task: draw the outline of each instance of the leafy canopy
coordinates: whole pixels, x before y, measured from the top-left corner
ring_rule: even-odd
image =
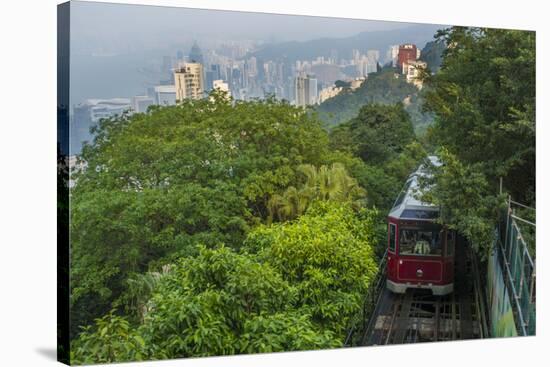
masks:
[[[429,87],[426,97],[426,109],[436,114],[435,123],[429,132],[431,140],[440,147],[439,153],[444,165],[436,171],[435,179],[436,187],[427,198],[441,206],[445,215],[445,222],[455,227],[480,249],[482,256],[488,250],[503,198],[498,196],[499,188],[499,178],[503,178],[503,189],[516,200],[534,206],[535,200],[535,32],[477,28],[454,27],[441,31],[438,35],[439,39],[446,44],[441,71],[425,80]]]
[[[404,147],[413,141],[415,137],[410,117],[403,107],[401,103],[392,105],[368,104],[362,107],[357,116],[349,121],[338,126],[331,133],[331,145],[335,148],[349,152],[361,158],[368,163],[379,164],[388,160],[404,150]]]
[[[283,102],[272,100],[233,103],[221,95],[213,94],[211,98],[198,101],[186,100],[175,106],[151,108],[148,113],[118,116],[102,121],[96,129],[94,141],[83,148],[82,157],[88,168],[72,175],[77,185],[71,190],[71,271],[72,335],[77,334],[79,325],[87,325],[95,318],[106,313],[116,304],[126,302],[119,299],[128,288],[127,281],[132,274],[145,272],[179,257],[196,254],[196,243],[212,248],[220,243],[238,249],[250,227],[268,218],[267,202],[274,193],[282,191],[295,181],[296,169],[301,164],[320,165],[328,147],[328,137],[319,122],[300,109]]]
[[[281,194],[276,194],[271,197],[268,203],[268,207],[270,215],[270,219],[276,217],[279,221],[284,220],[293,219],[305,213],[310,204],[315,201],[328,201],[341,203],[352,202],[356,207],[360,207],[366,194],[365,190],[359,186],[356,180],[350,176],[342,163],[334,163],[329,166],[323,165],[318,168],[312,165],[306,164],[298,166],[298,170],[302,177],[302,181],[298,187],[290,186]]]
[[[309,207],[305,215],[298,217],[295,221],[256,227],[250,234],[244,247],[246,251],[257,253],[281,273],[284,280],[295,286],[298,292],[298,302],[311,313],[315,321],[324,327],[341,334],[348,324],[350,317],[359,311],[362,304],[362,297],[369,286],[377,269],[373,250],[376,212],[363,209],[356,215],[350,204],[320,201]]]
[[[435,124],[431,131],[432,139],[466,164],[479,164],[481,172],[492,182],[497,182],[498,177],[503,177],[505,186],[516,200],[527,202],[534,200],[535,188],[535,32],[479,28],[454,27],[439,32],[439,39],[447,45],[441,70],[426,81],[430,87],[426,95],[426,108],[436,114]]]

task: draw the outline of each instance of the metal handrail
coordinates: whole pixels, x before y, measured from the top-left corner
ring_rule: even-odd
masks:
[[[501,264],[504,269],[505,284],[509,292],[512,306],[517,316],[516,325],[518,332],[522,335],[529,335],[528,329],[530,325],[530,306],[522,307],[521,301],[523,296],[523,287],[529,286],[528,304],[534,304],[533,299],[534,285],[536,277],[536,270],[534,262],[528,250],[527,244],[522,234],[517,222],[523,222],[535,226],[535,223],[516,216],[511,208],[512,203],[526,208],[533,209],[525,205],[515,202],[508,197],[508,209],[506,213],[506,225],[504,233],[498,230],[495,244],[498,249],[497,255]],[[526,277],[526,266],[530,267],[530,274]],[[519,289],[516,285],[516,280],[519,275]],[[517,256],[520,256],[521,264],[517,263]]]
[[[523,313],[521,310],[521,306],[519,302],[519,297],[517,293],[513,282],[513,278],[507,262],[505,254],[501,246],[499,246],[500,251],[504,261],[504,267],[506,270],[507,280],[506,284],[511,288],[511,291],[517,311],[517,315],[520,317],[519,323],[523,335],[527,335],[526,324],[524,320]]]
[[[524,219],[515,215],[511,214],[511,217],[515,219],[525,223],[536,227],[536,224],[530,221]]]
[[[513,200],[509,199],[510,203],[515,205],[520,206],[527,209],[536,210],[536,208],[531,207],[521,203],[517,202]]]

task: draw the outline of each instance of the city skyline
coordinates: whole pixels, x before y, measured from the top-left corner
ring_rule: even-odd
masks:
[[[100,118],[129,109],[142,113],[150,104],[174,104],[178,96],[197,98],[211,91],[216,80],[236,101],[273,96],[301,106],[313,105],[335,96],[341,91],[333,84],[338,80],[354,83],[354,88],[384,64],[396,65],[396,48],[405,43],[415,44],[419,51],[432,39],[436,30],[445,26],[437,25],[271,14],[164,7],[136,6],[129,7],[123,4],[99,4],[77,1],[73,5],[72,15],[75,22],[71,35],[71,66],[70,112],[74,135],[72,153],[78,153],[82,142],[90,140],[89,127],[97,123]],[[174,74],[186,63],[196,63],[202,66],[195,71],[202,74],[193,82],[197,87],[194,91],[181,89],[182,74]],[[297,77],[309,75],[305,95],[303,83],[297,86]],[[125,22],[120,13],[134,21]],[[111,30],[114,23],[118,28],[117,33]],[[271,34],[281,34],[278,38]]]

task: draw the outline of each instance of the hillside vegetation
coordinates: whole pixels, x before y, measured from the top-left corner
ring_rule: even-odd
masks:
[[[422,98],[418,89],[413,85],[406,82],[404,76],[398,74],[396,69],[389,67],[385,67],[378,72],[369,74],[367,80],[358,88],[354,90],[348,89],[343,91],[338,95],[323,102],[315,109],[318,113],[321,120],[325,123],[327,127],[332,127],[342,123],[348,121],[356,116],[362,106],[373,103],[391,105],[398,103],[403,103],[405,110],[410,114],[412,123],[416,131],[424,131],[433,120],[431,115],[422,111]]]
[[[469,239],[482,255],[488,253],[503,197],[497,194],[499,178],[503,177],[503,190],[517,200],[535,207],[535,33],[455,27],[437,35],[447,45],[440,71],[426,79],[425,109],[436,116],[433,125],[427,128],[427,145],[419,142],[413,128],[419,129],[420,100],[417,90],[388,68],[370,76],[363,86],[322,103],[316,114],[279,100],[232,101],[217,91],[203,100],[186,100],[175,106],[152,106],[147,113],[117,116],[102,121],[94,132],[95,140],[83,148],[81,157],[88,167],[72,176],[75,184],[70,190],[71,278],[71,363],[80,364],[329,348],[342,346],[349,324],[361,311],[363,298],[373,284],[378,263],[387,243],[387,213],[409,174],[430,154],[437,154],[443,163],[427,183],[430,190],[424,199],[442,207],[442,221]],[[401,103],[411,95],[410,105]]]

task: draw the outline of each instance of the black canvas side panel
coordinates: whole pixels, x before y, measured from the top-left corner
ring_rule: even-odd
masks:
[[[69,281],[69,193],[68,189],[69,169],[69,84],[70,62],[70,2],[58,5],[57,12],[57,357],[59,362],[70,364],[69,315],[69,296],[70,292]]]

